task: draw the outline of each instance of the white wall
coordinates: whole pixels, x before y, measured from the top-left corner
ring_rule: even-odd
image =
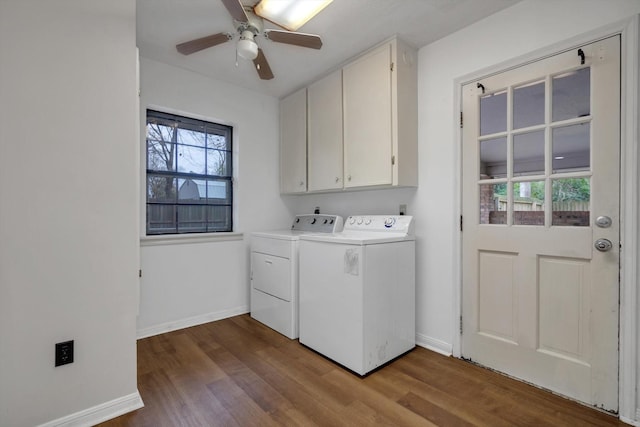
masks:
[[[137,394],[136,379],[136,331],[138,248],[138,161],[136,91],[135,0],[88,2],[81,0],[60,0],[53,2],[30,0],[0,1],[0,426],[32,426],[66,417],[95,406],[101,407]],[[54,343],[67,340],[75,340],[75,363],[54,368]]]
[[[233,86],[195,73],[147,59],[141,58],[141,116],[144,123],[146,107],[204,119],[233,126],[234,174],[234,230],[245,234],[232,240],[221,240],[191,235],[185,238],[172,239],[159,243],[143,239],[141,253],[143,276],[141,284],[141,303],[138,321],[138,336],[145,336],[246,312],[249,308],[249,240],[251,231],[288,227],[291,216],[279,195],[279,103],[278,99]],[[142,164],[140,180],[143,184],[141,195],[141,234],[145,234],[144,201],[145,140],[143,123],[140,138]]]

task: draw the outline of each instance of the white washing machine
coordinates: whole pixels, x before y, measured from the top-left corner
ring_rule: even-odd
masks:
[[[384,216],[365,215],[348,217],[341,232],[331,234],[300,236],[300,342],[358,374],[363,375],[410,350],[415,347],[415,241],[412,216]]]
[[[259,232],[252,233],[251,244],[251,317],[261,322],[291,339],[298,338],[298,288],[299,282],[298,253],[299,237],[312,233],[327,234],[342,231],[343,221],[342,217],[335,215],[312,214],[296,216],[290,229]]]

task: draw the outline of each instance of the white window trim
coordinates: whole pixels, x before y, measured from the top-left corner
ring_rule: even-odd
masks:
[[[241,232],[218,232],[214,233],[194,233],[176,234],[156,235],[140,236],[140,247],[155,246],[161,246],[181,244],[207,243],[212,242],[234,241],[243,240],[245,235]]]

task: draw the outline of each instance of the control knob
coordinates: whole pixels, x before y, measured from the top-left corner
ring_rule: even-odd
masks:
[[[387,217],[384,222],[384,226],[387,228],[391,228],[395,223],[396,222],[395,218],[391,217]]]

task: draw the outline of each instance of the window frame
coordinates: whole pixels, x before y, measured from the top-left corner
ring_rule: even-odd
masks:
[[[145,141],[145,236],[187,235],[224,233],[233,232],[233,127],[228,125],[153,109],[146,108]],[[180,157],[183,153],[191,160],[185,161],[185,165],[200,167],[195,171],[181,170]],[[162,133],[159,128],[155,135],[150,136],[150,127],[153,123],[170,128],[169,133]],[[216,158],[216,171],[212,170],[212,165],[207,163]],[[179,140],[184,134],[191,135],[191,140]],[[152,178],[156,183],[165,182],[152,189]],[[159,147],[163,150],[151,150],[151,146]],[[219,141],[211,140],[210,136],[219,137]],[[152,156],[156,160],[155,166],[151,160]],[[187,131],[183,134],[179,129]]]

